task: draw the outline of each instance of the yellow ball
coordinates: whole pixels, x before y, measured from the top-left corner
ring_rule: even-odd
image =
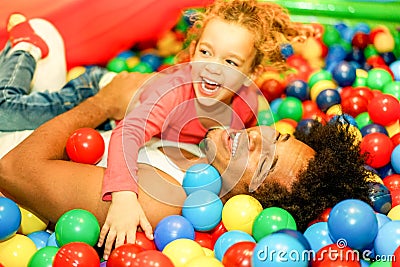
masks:
[[[222,221],[225,227],[228,231],[235,230],[239,230],[247,233],[251,235],[253,223],[258,214],[263,210],[263,208],[259,201],[250,195],[241,194],[232,197],[226,202],[223,208],[222,213]]]
[[[396,122],[391,125],[385,126],[386,129],[388,133],[388,136],[391,137],[395,135],[400,132],[400,124],[398,120],[397,122]]]
[[[398,206],[393,207],[389,212],[387,215],[387,217],[388,217],[392,220],[400,220],[400,205],[396,205]]]
[[[356,69],[356,76],[359,77],[364,78],[368,78],[368,72],[366,70],[362,69]]]
[[[214,251],[208,248],[204,247],[202,247],[204,252],[205,256],[211,257],[215,257]]]
[[[370,175],[366,178],[367,182],[372,182],[377,183],[384,184],[382,179],[375,173],[372,172],[368,174]]]
[[[342,110],[342,106],[339,104],[337,104],[332,106],[326,111],[327,116],[328,115],[341,115],[343,114]]]
[[[164,248],[162,252],[172,261],[175,267],[181,267],[185,266],[191,260],[197,257],[205,256],[204,251],[200,244],[199,244],[193,240],[183,238],[177,239],[167,244]]]
[[[269,104],[266,98],[262,95],[258,95],[258,111],[267,110],[270,108]]]
[[[48,221],[40,218],[36,215],[30,211],[20,206],[21,216],[21,223],[19,231],[22,234],[27,235],[33,232],[40,231],[42,231],[46,229],[48,224]]]
[[[224,265],[219,261],[215,258],[205,256],[201,256],[196,258],[195,258],[188,262],[185,266],[186,267],[206,267],[204,266],[211,267],[224,267]]]
[[[134,57],[128,57],[130,58],[126,59],[126,63],[128,67],[128,69],[132,69],[133,68],[140,63],[140,58],[136,56],[132,56]]]
[[[390,32],[383,32],[376,34],[373,45],[377,51],[377,52],[381,53],[390,52],[394,50],[395,46],[395,41],[393,37]]]
[[[279,133],[284,134],[293,134],[295,130],[295,127],[289,123],[283,121],[279,121],[274,124],[275,128]]]
[[[330,89],[336,89],[337,87],[336,83],[331,80],[320,80],[313,85],[310,90],[310,94],[311,100],[315,102],[317,98],[317,97],[323,90]]]
[[[24,267],[28,266],[28,264],[32,256],[36,253],[37,249],[35,243],[31,239],[26,236],[20,234],[16,234],[11,238],[7,240],[0,243],[0,263],[6,267],[10,266],[15,267]]]
[[[82,66],[77,66],[72,68],[68,71],[67,76],[66,78],[67,80],[68,81],[72,80],[78,77],[83,74],[86,70],[86,68]]]

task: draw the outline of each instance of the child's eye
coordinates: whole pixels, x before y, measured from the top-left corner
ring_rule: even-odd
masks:
[[[227,63],[233,66],[238,67],[238,64],[237,63],[233,61],[228,59],[229,60],[226,60]]]
[[[201,54],[205,55],[210,56],[210,52],[204,49],[201,49],[199,50]]]

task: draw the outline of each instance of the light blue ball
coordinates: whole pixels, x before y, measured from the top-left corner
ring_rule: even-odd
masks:
[[[56,239],[55,232],[53,232],[48,238],[46,245],[46,246],[50,246],[59,248],[60,247],[59,244],[58,244]]]
[[[400,221],[396,220],[394,220],[386,223],[380,228],[376,237],[374,241],[374,249],[376,254],[379,255],[383,256],[392,255],[400,244]]]
[[[47,242],[51,234],[49,232],[43,231],[36,231],[27,235],[27,237],[31,239],[34,243],[36,246],[38,250],[42,248],[47,246]]]
[[[207,190],[212,192],[218,195],[220,192],[222,185],[222,180],[218,171],[210,164],[201,163],[199,164],[195,164],[188,168],[184,176],[183,180],[182,185],[187,195],[189,195],[194,192],[198,190]]]
[[[400,145],[397,145],[392,152],[391,157],[391,164],[393,168],[396,173],[400,174]]]
[[[183,205],[182,211],[182,215],[191,222],[195,230],[200,231],[207,231],[211,230],[218,225],[221,220],[222,216],[223,203],[218,196],[214,193],[210,191],[204,190],[199,190],[190,194],[186,199]]]
[[[216,258],[220,261],[222,261],[224,255],[227,250],[233,245],[239,242],[246,241],[252,242],[256,242],[252,236],[245,232],[238,230],[232,230],[227,232],[226,232],[219,237],[216,242],[214,246],[214,253]]]
[[[333,244],[333,242],[329,234],[327,222],[319,222],[313,224],[306,229],[304,233],[305,238],[307,239],[311,247],[311,248],[315,253],[319,251],[321,248],[331,244]]]
[[[252,260],[252,266],[255,267],[301,267],[307,267],[309,262],[312,258],[313,254],[306,251],[304,247],[299,240],[287,234],[283,233],[273,233],[261,239],[257,244],[253,251]]]

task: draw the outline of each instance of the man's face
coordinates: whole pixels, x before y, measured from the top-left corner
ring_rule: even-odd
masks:
[[[290,190],[291,185],[297,178],[298,173],[306,167],[309,161],[315,154],[314,150],[305,144],[297,140],[293,136],[280,134],[273,127],[262,126],[240,131],[217,129],[209,131],[205,140],[205,151],[209,161],[220,173],[223,179],[223,186],[221,194],[227,197],[238,194],[251,192],[257,189],[260,184],[264,182],[277,182]]]

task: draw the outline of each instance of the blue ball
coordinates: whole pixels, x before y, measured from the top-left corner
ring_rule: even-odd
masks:
[[[186,199],[183,205],[182,210],[182,215],[191,222],[195,230],[200,231],[207,231],[211,230],[218,225],[221,220],[222,214],[223,204],[219,197],[214,193],[210,191],[204,190],[199,190],[190,194]]]
[[[10,238],[15,235],[20,226],[22,217],[21,212],[18,206],[15,202],[8,198],[4,197],[0,197],[0,242]]]
[[[389,66],[389,67],[394,75],[396,81],[400,81],[400,58],[399,60],[392,62]]]
[[[337,242],[340,240],[344,241],[349,248],[360,250],[365,248],[373,242],[378,232],[378,222],[374,211],[372,207],[363,201],[355,199],[347,199],[336,204],[331,211],[328,220],[328,227],[329,233],[333,241]]]
[[[289,43],[285,43],[280,46],[280,48],[282,57],[286,59],[295,53],[294,52],[292,45]]]
[[[341,100],[340,94],[339,94],[338,90],[334,89],[325,89],[319,93],[316,99],[317,104],[320,109],[325,112],[332,106],[338,104],[340,104]]]
[[[162,251],[166,245],[173,241],[177,239],[184,238],[194,240],[195,236],[195,231],[193,225],[185,217],[178,215],[172,215],[164,218],[158,223],[154,231],[154,241],[156,246],[158,250]]]
[[[380,213],[376,213],[377,218],[378,222],[378,228],[379,230],[382,226],[388,222],[392,221],[389,217],[384,214]]]
[[[146,53],[148,54],[145,54],[140,57],[140,61],[144,63],[146,63],[151,67],[153,71],[157,70],[158,68],[162,63],[162,58],[159,56],[155,54],[150,53]]]
[[[278,111],[279,107],[283,100],[282,98],[277,98],[272,101],[271,100],[270,107],[270,108],[273,114],[278,114]],[[280,120],[276,117],[275,116],[275,121],[276,121]]]
[[[46,246],[59,247],[60,247],[58,243],[57,242],[55,232],[53,232],[48,238],[46,245]]]
[[[353,84],[356,78],[356,69],[351,64],[346,61],[342,61],[336,65],[332,72],[332,78],[336,81],[338,85],[342,87],[349,86]]]
[[[385,127],[378,124],[377,124],[371,123],[373,124],[369,124],[361,128],[360,132],[361,132],[362,137],[366,136],[367,134],[376,133],[382,133],[386,135],[388,135],[388,133]]]
[[[374,249],[376,254],[382,256],[393,255],[393,254],[399,245],[400,243],[400,221],[398,220],[394,220],[386,223],[380,228],[376,237],[374,241]]]
[[[329,121],[330,122],[335,122],[337,121],[341,123],[342,124],[350,124],[358,128],[358,125],[355,119],[355,118],[350,115],[345,113],[345,114],[340,115],[336,115],[332,117]]]
[[[311,248],[315,253],[319,251],[321,248],[331,244],[333,244],[333,242],[329,234],[327,222],[318,222],[313,224],[306,229],[304,233],[305,238],[307,239],[311,247]]]
[[[258,242],[253,251],[252,258],[252,267],[269,267],[267,266],[275,267],[285,266],[290,267],[307,267],[309,263],[308,253],[304,253],[305,250],[303,244],[299,240],[292,236],[288,234],[284,233],[273,233],[263,238]],[[311,257],[313,255],[310,253]]]
[[[218,171],[210,164],[201,163],[199,164],[195,164],[188,168],[184,176],[183,180],[182,185],[187,195],[189,195],[194,192],[198,190],[207,190],[212,192],[218,195],[220,192],[222,185],[222,180]]]
[[[302,80],[294,80],[287,84],[286,89],[286,95],[295,97],[301,100],[302,101],[309,100],[310,98],[310,90],[308,85],[309,84]]]
[[[214,248],[214,253],[216,258],[220,261],[222,261],[224,255],[227,250],[233,245],[239,242],[246,241],[252,242],[256,242],[252,236],[245,232],[238,230],[232,230],[222,234],[217,240],[215,243]]]
[[[376,169],[377,172],[379,177],[382,179],[384,179],[386,177],[396,173],[391,163],[388,163],[388,164],[380,168]]]
[[[321,125],[321,123],[313,119],[304,119],[300,121],[299,121],[297,125],[296,126],[296,131],[301,132],[303,132],[305,134],[309,134],[311,130],[311,128],[315,125]]]
[[[49,232],[43,231],[36,231],[27,235],[27,237],[31,239],[35,244],[38,250],[42,248],[47,246],[47,242],[51,234]]]
[[[384,214],[388,213],[392,207],[392,200],[390,192],[386,186],[380,183],[370,183],[369,186],[369,197],[371,201],[373,209],[377,212]]]
[[[391,164],[393,168],[396,173],[400,174],[400,145],[397,145],[392,152],[391,157]]]
[[[299,231],[290,229],[282,229],[275,232],[273,233],[282,233],[287,234],[297,239],[303,246],[305,250],[309,251],[311,250],[311,246],[307,239],[305,238],[304,234]]]

